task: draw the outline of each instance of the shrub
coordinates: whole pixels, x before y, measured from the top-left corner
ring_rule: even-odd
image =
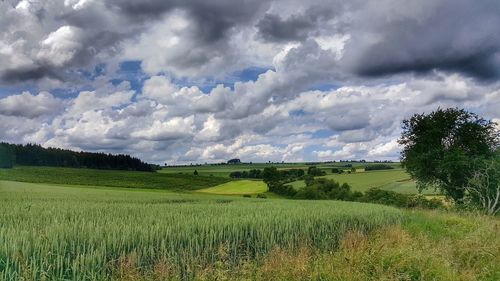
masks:
[[[394,169],[394,167],[386,164],[376,164],[374,165],[370,165],[365,167],[365,171],[381,170],[385,170]]]
[[[314,166],[310,166],[308,169],[308,170],[307,174],[313,176],[322,176],[326,175],[326,172]]]
[[[298,199],[317,200],[328,199],[325,193],[317,189],[317,187],[313,186],[306,186],[306,187],[300,190],[295,194],[295,198]]]
[[[341,184],[333,180],[321,178],[319,179],[314,179],[308,182],[307,186],[303,189],[297,192],[294,198],[301,199],[310,199],[314,200],[325,199],[341,200],[346,201],[352,201],[354,197],[359,196],[359,192],[355,195],[351,192],[351,188],[347,183]]]
[[[380,204],[389,205],[399,207],[407,207],[408,196],[396,192],[384,190],[377,188],[372,188],[366,191],[362,199],[363,202],[375,203]]]
[[[440,199],[436,198],[428,199],[425,196],[421,195],[412,195],[408,196],[407,206],[405,207],[409,208],[413,208],[434,209],[439,209],[444,208],[444,204],[443,203]]]
[[[381,204],[399,207],[404,208],[418,208],[431,209],[444,208],[444,205],[442,201],[436,198],[430,199],[425,198],[425,196],[421,195],[408,195],[399,193],[392,191],[383,190],[378,188],[370,188],[359,201],[371,203]]]
[[[296,196],[294,195],[298,192],[290,185],[285,185],[279,182],[273,182],[275,183],[268,184],[269,190],[270,191],[277,194],[285,196]]]

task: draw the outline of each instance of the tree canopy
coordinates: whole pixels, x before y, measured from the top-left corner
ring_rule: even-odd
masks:
[[[11,147],[3,143],[0,143],[0,168],[12,168],[14,163],[14,155],[12,150]]]
[[[464,196],[465,187],[473,172],[473,163],[476,159],[493,157],[496,149],[499,145],[499,133],[494,123],[466,110],[454,108],[444,109],[440,108],[428,114],[415,114],[410,118],[403,121],[401,137],[398,142],[404,147],[401,154],[402,164],[417,182],[419,189],[428,188],[432,186],[439,188],[447,195],[457,202],[461,202]]]
[[[20,145],[3,143],[0,145],[14,154],[15,164],[29,166],[55,166],[62,167],[85,168],[100,169],[123,170],[148,171],[154,171],[156,166],[143,162],[137,158],[122,154],[115,155],[102,153],[82,152],[78,152],[64,149],[54,148],[45,148],[39,145],[33,144]]]

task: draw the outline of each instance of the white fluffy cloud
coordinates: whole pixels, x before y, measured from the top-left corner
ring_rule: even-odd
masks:
[[[493,0],[481,7],[471,0],[426,0],[403,4],[393,0],[378,1],[376,5],[368,1],[303,1],[289,0],[255,1],[236,0],[226,1],[134,1],[110,0],[20,1],[0,1],[0,139],[15,142],[36,142],[46,145],[79,149],[129,153],[156,163],[220,161],[235,157],[248,161],[284,161],[325,160],[348,158],[397,159],[399,148],[397,144],[401,120],[415,113],[428,112],[439,107],[462,107],[500,121],[500,84],[495,80],[500,74],[500,41],[497,33],[499,4]],[[119,64],[128,60],[137,60],[142,68],[124,74]],[[258,76],[243,74],[249,68],[263,69]]]
[[[81,38],[81,30],[75,27],[69,26],[63,26],[58,29],[47,36],[47,38],[40,42],[41,48],[37,56],[37,59],[48,62],[50,64],[58,67],[62,66],[73,59],[73,58],[82,46],[80,42]]]
[[[48,92],[41,92],[37,95],[33,95],[27,91],[20,94],[8,96],[0,100],[0,115],[15,116],[31,118],[39,117],[45,115],[50,115],[57,114],[62,109],[64,102],[56,98]]]
[[[183,87],[175,85],[166,76],[155,76],[148,79],[140,93],[130,90],[128,84],[115,86],[107,85],[94,91],[82,91],[74,98],[62,100],[44,92],[37,95],[23,93],[0,100],[0,115],[4,121],[4,139],[9,134],[22,141],[36,141],[46,145],[105,151],[123,151],[140,156],[149,161],[174,163],[220,161],[238,156],[246,161],[288,161],[354,159],[398,159],[399,148],[396,141],[399,136],[401,120],[419,112],[429,112],[439,106],[446,107],[460,105],[477,112],[486,114],[487,118],[500,119],[500,114],[495,107],[500,101],[497,85],[477,84],[473,79],[458,75],[439,74],[429,78],[408,78],[404,82],[366,86],[345,86],[333,90],[286,93],[289,97],[285,99],[273,98],[274,91],[286,83],[281,76],[273,71],[260,76],[256,82],[239,82],[231,89],[220,86],[205,94],[196,87]],[[217,111],[212,113],[199,105],[200,101],[213,104]],[[14,126],[30,120],[22,130],[13,131]],[[42,127],[36,126],[36,122],[42,123]],[[235,109],[244,110],[242,115]],[[318,132],[327,132],[324,136]]]

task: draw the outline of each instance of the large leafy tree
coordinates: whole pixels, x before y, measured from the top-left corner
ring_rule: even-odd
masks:
[[[403,121],[401,138],[399,142],[403,147],[401,158],[403,164],[406,169],[417,182],[418,188],[421,190],[432,186],[440,189],[447,195],[460,203],[465,195],[465,187],[474,173],[473,168],[473,162],[479,158],[483,159],[493,157],[495,150],[499,144],[499,133],[494,123],[466,110],[454,108],[439,109],[428,114],[415,114],[410,118]]]

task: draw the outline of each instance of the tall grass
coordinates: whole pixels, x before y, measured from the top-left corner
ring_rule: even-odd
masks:
[[[375,228],[401,221],[401,212],[392,208],[374,205],[326,201],[316,202],[215,197],[203,195],[183,195],[159,192],[122,191],[30,185],[12,186],[8,181],[0,184],[0,280],[110,280],[117,268],[131,258],[139,269],[145,272],[154,271],[155,266],[163,263],[171,265],[182,279],[189,279],[197,271],[212,264],[223,256],[226,262],[236,264],[244,260],[254,260],[263,257],[276,247],[293,250],[300,246],[307,245],[315,249],[334,249],[345,233],[352,231],[367,232]]]

